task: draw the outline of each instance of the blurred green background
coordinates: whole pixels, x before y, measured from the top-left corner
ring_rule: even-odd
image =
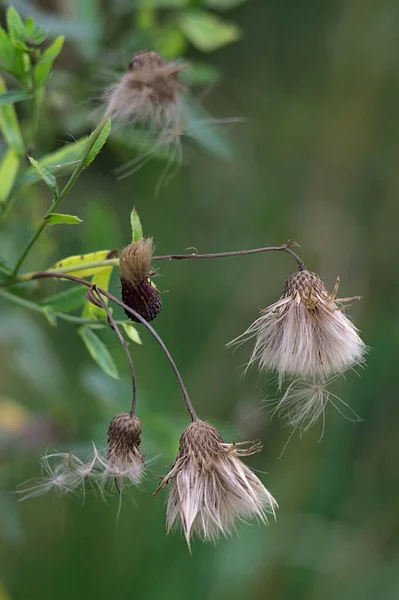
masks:
[[[232,154],[223,160],[189,142],[184,144],[184,163],[174,180],[155,198],[154,189],[164,165],[156,159],[128,179],[118,180],[114,170],[138,154],[116,135],[78,182],[62,209],[85,220],[79,227],[48,228],[25,264],[25,270],[46,268],[63,256],[122,246],[130,242],[129,212],[136,205],[147,235],[154,235],[159,253],[183,252],[188,246],[211,252],[280,244],[291,238],[301,244],[300,253],[308,267],[321,275],[331,290],[339,274],[342,296],[363,295],[350,311],[370,350],[366,368],[338,385],[337,392],[363,419],[354,424],[329,407],[323,439],[320,423],[302,437],[295,435],[279,459],[291,431],[271,415],[263,401],[276,395],[274,384],[254,370],[241,377],[251,347],[247,344],[233,353],[223,347],[255,319],[259,310],[277,299],[295,265],[288,255],[268,254],[210,261],[159,263],[158,287],[164,291],[164,309],[155,323],[180,368],[197,411],[231,439],[263,439],[264,451],[248,461],[279,502],[278,521],[265,528],[254,523],[241,527],[239,536],[211,545],[194,542],[192,557],[180,535],[165,536],[163,496],[153,499],[154,475],[164,474],[177,450],[178,438],[188,421],[172,372],[156,343],[142,330],[143,346],[130,345],[139,380],[138,412],[144,427],[143,445],[148,457],[157,456],[144,487],[124,499],[120,519],[116,521],[118,498],[109,497],[106,504],[89,492],[84,503],[71,497],[56,499],[50,494],[18,504],[14,491],[21,482],[40,475],[39,457],[49,448],[78,453],[86,451],[92,439],[103,442],[109,419],[130,404],[129,372],[121,349],[110,331],[101,332],[121,372],[119,382],[106,377],[90,359],[73,325],[62,322],[54,329],[40,316],[1,301],[0,322],[1,363],[0,509],[1,600],[100,600],[108,598],[227,600],[274,598],[280,600],[392,600],[399,598],[398,363],[399,342],[397,261],[399,170],[398,138],[399,74],[399,3],[395,0],[341,0],[155,1],[146,3],[120,0],[46,0],[33,4],[22,0],[13,4],[25,16],[33,15],[53,35],[66,34],[67,43],[57,61],[40,121],[39,148],[43,154],[89,132],[97,117],[93,102],[118,68],[125,67],[133,51],[143,47],[160,49],[172,58],[178,52],[203,69],[205,85],[193,87],[193,93],[214,118],[244,117],[246,122],[221,128]],[[18,198],[1,233],[1,254],[12,263],[48,205],[48,191],[40,184],[27,188]],[[206,10],[235,25],[230,43],[214,49],[187,29],[188,10]],[[25,289],[25,296],[36,300],[69,284],[43,282]],[[118,294],[117,277],[110,288]]]

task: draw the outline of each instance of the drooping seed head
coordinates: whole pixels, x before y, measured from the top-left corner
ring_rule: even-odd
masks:
[[[105,460],[98,455],[97,458],[104,468],[103,477],[104,481],[108,478],[116,478],[123,486],[123,479],[128,479],[131,483],[138,484],[141,480],[144,473],[144,458],[140,450],[141,444],[141,433],[142,431],[141,422],[136,416],[126,413],[122,413],[115,416],[111,421],[108,428],[107,439],[108,446]]]

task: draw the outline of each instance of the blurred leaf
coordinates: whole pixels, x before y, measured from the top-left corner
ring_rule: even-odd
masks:
[[[42,87],[45,83],[51,71],[54,62],[57,57],[60,53],[62,49],[64,42],[64,36],[59,36],[43,53],[41,57],[35,66],[35,74],[36,84],[38,88]]]
[[[4,66],[7,71],[16,75],[18,75],[17,60],[17,52],[13,45],[11,40],[8,35],[4,29],[0,27],[0,66]]]
[[[20,156],[24,155],[25,151],[25,147],[20,130],[18,121],[14,107],[12,104],[8,104],[0,106],[0,128],[3,134],[5,140],[9,147],[14,150],[17,155]],[[2,77],[0,75],[0,93],[5,93],[7,90],[5,83]]]
[[[28,156],[30,162],[33,167],[40,177],[44,182],[53,192],[56,198],[58,196],[59,191],[58,186],[55,176],[48,171],[42,166],[32,156]]]
[[[64,224],[73,225],[81,223],[83,221],[78,217],[73,215],[57,213],[49,213],[45,219],[46,222],[50,225]]]
[[[84,137],[72,143],[66,145],[62,148],[52,153],[47,155],[40,159],[40,166],[47,169],[51,172],[57,171],[57,174],[65,174],[71,171],[75,167],[78,160],[86,143],[88,138]],[[21,186],[30,185],[40,180],[40,177],[33,167],[28,169],[22,178],[21,182]]]
[[[140,336],[137,330],[134,326],[129,323],[123,323],[123,327],[128,337],[134,342],[141,345],[142,343]]]
[[[187,40],[180,30],[174,25],[172,26],[164,26],[153,32],[156,51],[163,57],[166,59],[173,59],[184,54],[187,47]]]
[[[88,158],[86,160],[85,166],[87,167],[95,158],[105,144],[110,132],[111,128],[111,121],[112,120],[108,119],[103,128],[98,138],[89,154]],[[88,143],[90,145],[90,141],[97,131],[93,131],[89,138]]]
[[[28,100],[32,98],[32,94],[22,91],[9,91],[0,95],[0,105],[7,104],[13,104],[22,101]]]
[[[221,159],[226,160],[232,157],[232,153],[231,146],[224,136],[217,130],[218,120],[210,118],[206,112],[201,107],[186,99],[183,106],[184,110],[185,128],[187,135],[194,139],[201,147]]]
[[[248,0],[204,0],[204,5],[217,10],[231,9],[247,1]]]
[[[7,27],[12,41],[15,45],[16,41],[21,47],[21,45],[27,49],[24,43],[26,40],[26,31],[25,26],[22,21],[20,16],[16,10],[11,6],[8,10],[6,14]]]
[[[81,327],[77,330],[83,340],[89,353],[93,359],[107,375],[116,379],[119,378],[115,364],[113,359],[105,345],[92,330],[87,327]]]
[[[0,280],[6,280],[10,278],[12,274],[12,270],[3,258],[0,257]]]
[[[48,306],[44,306],[43,312],[48,322],[53,326],[57,326],[57,318],[55,314],[52,309]]]
[[[191,10],[193,11],[184,12],[180,17],[179,21],[181,30],[192,44],[198,49],[204,52],[209,52],[213,51],[241,38],[240,28],[236,25],[225,21],[214,14],[199,10]]]
[[[8,149],[5,153],[0,163],[0,204],[4,202],[7,198],[13,186],[18,170],[20,159],[12,149]]]
[[[105,290],[108,291],[109,287],[110,278],[112,273],[113,267],[111,266],[95,273],[92,279],[92,283]],[[107,316],[105,310],[87,301],[84,307],[82,314],[83,318],[106,320]],[[108,305],[108,298],[102,298]]]
[[[47,307],[56,312],[62,312],[67,313],[83,306],[86,300],[86,288],[80,284],[65,291],[46,298],[39,302],[39,306]]]
[[[90,27],[92,35],[86,39],[78,40],[79,52],[87,59],[91,60],[95,59],[100,48],[100,44],[102,29],[102,24],[103,14],[102,3],[98,0],[83,1],[81,0],[69,0],[69,8],[74,18],[79,22]]]
[[[138,213],[135,208],[131,211],[130,218],[132,234],[132,242],[136,242],[143,238],[143,231],[140,219]]]
[[[78,265],[83,267],[85,264],[97,261],[103,261],[113,255],[112,251],[106,250],[102,251],[99,251],[86,254],[70,256],[63,259],[54,264],[49,270],[55,271],[60,268],[73,267],[78,266]],[[87,277],[99,272],[99,271],[109,269],[108,265],[103,267],[95,267],[79,270],[79,277]]]
[[[37,25],[32,17],[28,17],[25,24],[26,33],[28,40],[36,45],[40,45],[47,37],[47,33],[43,31],[41,27]]]
[[[200,85],[211,85],[217,82],[219,78],[219,73],[217,69],[211,65],[203,63],[195,62],[191,62],[189,68],[182,72],[180,78],[186,85],[190,87],[195,84]]]
[[[136,6],[140,7],[157,8],[181,8],[186,6],[190,4],[191,0],[136,0]]]

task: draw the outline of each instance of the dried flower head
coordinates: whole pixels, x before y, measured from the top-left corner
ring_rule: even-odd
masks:
[[[96,461],[94,457],[85,463],[73,454],[69,453],[52,453],[42,457],[41,462],[42,472],[43,476],[39,479],[28,482],[24,486],[17,490],[17,494],[23,494],[19,501],[44,494],[52,490],[59,495],[77,492],[82,485],[82,492],[85,493],[85,480],[92,474]]]
[[[157,53],[144,50],[136,53],[129,64],[129,68],[118,84],[109,88],[105,94],[106,108],[106,116],[130,122],[144,122],[149,125],[151,129],[162,130],[170,127],[174,128],[181,118],[181,111],[179,94],[186,92],[186,89],[179,80],[179,74],[188,66],[178,62],[167,62]]]
[[[344,304],[356,298],[336,299],[339,279],[332,294],[329,294],[322,280],[314,273],[303,269],[290,276],[285,285],[282,297],[275,303],[263,310],[261,316],[243,334],[229,344],[240,343],[254,337],[257,339],[248,365],[258,361],[261,369],[278,372],[280,384],[285,376],[315,377],[324,378],[343,371],[361,362],[365,354],[366,346],[359,336],[358,331],[351,321],[345,316],[338,304]]]
[[[267,513],[275,514],[277,503],[258,478],[239,458],[260,451],[260,445],[236,444],[226,444],[216,428],[202,420],[195,420],[185,430],[181,436],[178,455],[172,468],[162,481],[156,493],[169,484],[169,492],[167,506],[167,528],[168,532],[176,525],[181,524],[189,547],[191,535],[196,534],[204,540],[216,541],[219,534],[228,535],[236,528],[237,521],[243,521],[251,517],[258,517],[262,522],[267,523]]]
[[[120,273],[122,292],[122,298],[124,303],[137,312],[147,321],[152,321],[158,314],[162,308],[160,293],[151,281],[150,277],[153,273],[152,266],[153,242],[150,238],[144,239],[144,238],[125,247],[120,256]],[[131,313],[125,311],[127,316],[133,321],[138,321]]]
[[[97,450],[95,451],[97,460],[102,467],[102,471],[100,475],[100,487],[102,488],[110,478],[116,483],[118,491],[121,491],[126,481],[136,485],[140,483],[144,474],[144,458],[140,451],[142,426],[141,428],[141,422],[136,416],[126,413],[122,413],[115,416],[111,421],[108,428],[107,439],[108,446],[106,454],[106,457],[102,457]]]

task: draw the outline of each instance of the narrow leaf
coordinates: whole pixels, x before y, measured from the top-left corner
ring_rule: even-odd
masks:
[[[28,100],[32,98],[32,94],[27,92],[21,91],[11,91],[0,94],[0,105],[12,104],[23,101]]]
[[[61,51],[64,43],[64,36],[59,36],[45,51],[37,63],[35,67],[35,77],[37,86],[40,87],[44,85],[51,71],[54,62],[57,57]]]
[[[205,11],[197,10],[191,10],[183,13],[180,17],[179,23],[182,31],[193,45],[198,49],[204,52],[211,52],[241,38],[241,33],[238,26],[223,20],[214,14]]]
[[[54,295],[42,300],[39,304],[41,306],[50,308],[53,312],[62,312],[67,313],[83,306],[86,300],[85,296],[86,292],[86,287],[79,285],[71,288],[63,292]]]
[[[53,265],[49,270],[56,271],[60,268],[77,267],[81,267],[78,272],[79,276],[84,278],[99,272],[101,270],[105,270],[109,268],[108,266],[84,268],[86,264],[98,261],[103,261],[115,257],[115,251],[104,250],[82,255],[76,255],[64,258]],[[75,271],[71,271],[72,274]]]
[[[92,330],[87,327],[82,327],[77,330],[83,340],[89,353],[93,359],[108,376],[118,379],[118,373],[113,359],[104,343],[100,339]]]
[[[0,163],[0,204],[4,202],[7,198],[12,188],[17,174],[20,161],[14,150],[10,149],[6,151]]]
[[[109,119],[105,124],[98,138],[89,154],[88,158],[86,160],[85,166],[87,167],[95,158],[105,144],[110,132],[111,128],[111,120]],[[90,141],[96,132],[95,131],[89,136],[88,144],[90,144]]]
[[[17,67],[17,60],[16,56],[17,52],[12,43],[10,38],[4,29],[0,26],[0,66],[4,67],[7,71],[17,76],[19,75]]]
[[[22,21],[20,16],[16,10],[11,6],[8,10],[6,14],[7,27],[10,35],[13,42],[24,42],[26,39],[26,31],[25,26]]]
[[[18,121],[14,107],[11,103],[4,105],[0,105],[0,129],[8,146],[19,156],[24,155],[25,151],[24,143],[22,137]],[[7,88],[3,79],[0,75],[0,94],[7,92]]]
[[[55,327],[56,325],[57,327],[57,318],[55,314],[51,308],[47,306],[46,305],[43,309],[43,313],[50,324]]]
[[[29,160],[31,164],[39,176],[44,182],[53,192],[57,198],[59,191],[57,182],[55,176],[48,171],[36,161],[33,157],[29,156]]]
[[[128,337],[134,342],[141,345],[142,343],[140,336],[136,328],[132,325],[128,323],[123,323],[123,327]]]
[[[45,219],[45,220],[49,225],[66,224],[71,225],[78,224],[82,222],[82,220],[76,216],[72,215],[57,213],[49,213]]]
[[[132,234],[132,242],[136,242],[143,238],[143,231],[139,215],[135,208],[131,211],[130,218]]]

